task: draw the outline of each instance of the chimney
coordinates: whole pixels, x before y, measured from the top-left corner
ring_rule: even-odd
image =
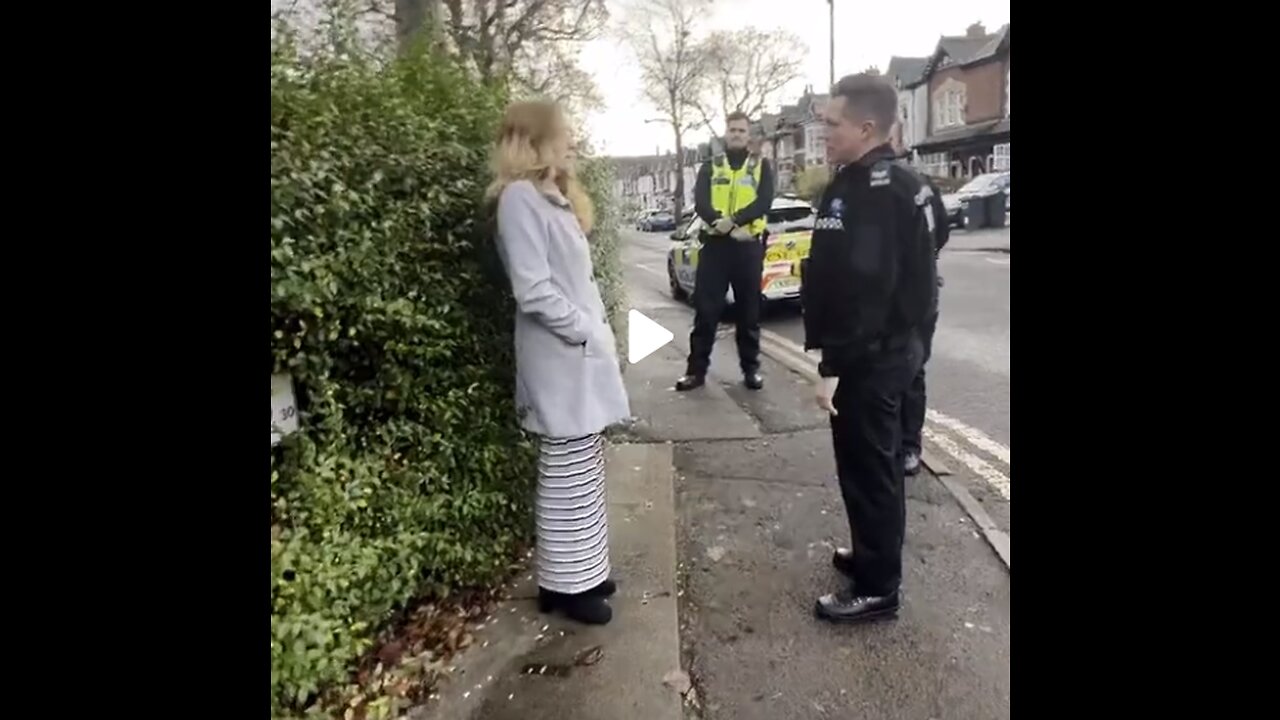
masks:
[[[987,35],[984,25],[980,22],[976,22],[967,28],[966,36],[970,38],[983,38]]]

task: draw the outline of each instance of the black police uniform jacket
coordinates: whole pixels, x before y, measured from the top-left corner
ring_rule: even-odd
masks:
[[[802,273],[806,349],[822,349],[821,376],[835,376],[861,357],[908,337],[924,320],[934,305],[937,291],[934,205],[938,204],[933,188],[917,173],[895,159],[891,147],[886,144],[871,151],[859,161],[840,168],[828,186],[819,205],[809,258]]]

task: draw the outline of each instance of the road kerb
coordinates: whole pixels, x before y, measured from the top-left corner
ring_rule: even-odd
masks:
[[[946,474],[934,472],[935,476],[957,501],[974,522],[983,536],[1007,568],[1010,568],[1010,535],[999,529],[984,508],[963,485],[959,480],[950,474],[949,470],[937,463]],[[800,345],[771,331],[761,329],[761,351],[789,369],[815,382],[820,378],[817,371],[818,360],[806,353]],[[932,471],[934,464],[926,463]]]
[[[761,329],[761,351],[768,356],[794,372],[814,382],[819,379],[817,359],[808,355],[801,346],[769,330]]]

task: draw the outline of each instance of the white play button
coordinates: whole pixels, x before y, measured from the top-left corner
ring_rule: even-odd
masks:
[[[629,332],[628,337],[628,359],[630,363],[635,364],[673,340],[673,333],[635,309],[630,309],[628,317]]]

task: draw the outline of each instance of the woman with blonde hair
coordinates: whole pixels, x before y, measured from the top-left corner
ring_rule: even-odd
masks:
[[[610,577],[605,489],[604,429],[629,417],[630,411],[616,352],[615,341],[595,279],[586,234],[592,229],[593,206],[575,176],[569,129],[559,108],[549,101],[516,102],[507,109],[492,156],[494,178],[488,197],[497,199],[497,244],[518,305],[515,320],[516,398],[524,429],[541,437],[536,513],[539,607],[544,612],[559,610],[579,622],[604,625],[613,615],[605,599],[617,589]]]

